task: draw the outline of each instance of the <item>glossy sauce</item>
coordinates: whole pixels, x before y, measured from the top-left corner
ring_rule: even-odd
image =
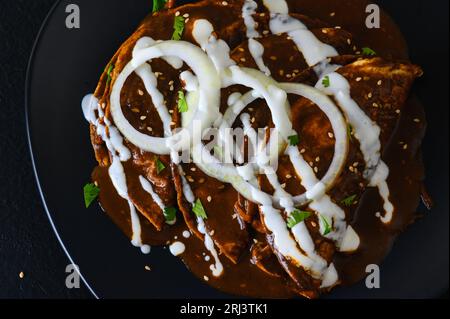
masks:
[[[365,267],[369,264],[379,264],[389,251],[396,236],[417,218],[415,213],[421,193],[424,170],[419,149],[427,125],[423,108],[413,97],[408,102],[402,113],[394,135],[384,150],[383,159],[388,165],[391,173],[388,180],[391,192],[390,199],[397,210],[389,226],[382,224],[375,214],[381,211],[383,204],[376,189],[367,189],[356,210],[346,212],[350,223],[361,238],[361,246],[356,254],[336,253],[334,260],[341,281],[344,285],[357,282],[365,276]],[[198,278],[227,293],[256,297],[282,298],[295,296],[292,287],[278,262],[269,263],[275,275],[271,276],[263,272],[252,263],[250,248],[236,264],[223,256],[219,256],[224,269],[221,277],[215,277],[209,268],[214,259],[205,248],[204,243],[194,236],[183,236],[187,230],[180,215],[176,224],[170,227],[166,225],[159,231],[145,218],[139,215],[142,232],[142,242],[149,245],[172,245],[175,235],[184,246],[185,250],[180,256],[188,267]],[[302,0],[296,2],[291,11],[298,12],[334,25],[339,25],[353,34],[356,42],[373,49],[385,57],[407,58],[408,54],[404,39],[396,25],[383,13],[381,30],[368,30],[365,26],[366,15],[365,10],[367,2],[362,0],[352,0],[331,2],[326,0]],[[91,178],[98,183],[101,189],[100,202],[103,209],[129,238],[133,236],[128,203],[118,195],[113,186],[106,167],[97,167]],[[217,237],[237,236],[226,231],[232,227],[221,227],[213,223],[237,223],[231,216],[220,216],[221,208],[227,207],[223,212],[229,212],[236,201],[234,190],[227,196],[227,185],[211,203],[207,200],[208,188],[212,186],[219,188],[213,178],[211,182],[205,183],[205,194],[202,199],[207,211],[217,211],[217,219],[208,224],[211,230],[223,233]],[[143,203],[148,193],[144,192],[137,182],[142,174],[131,165],[124,163],[128,178],[128,187]],[[163,131],[161,120],[155,110],[150,110],[145,121],[149,123],[155,123],[155,136],[161,136]],[[198,170],[196,173],[190,173],[196,180],[210,178]],[[302,192],[298,187],[288,185],[296,179],[286,182],[290,193]],[[133,76],[127,81],[136,81],[135,85],[130,85],[144,91],[141,82]],[[136,117],[131,122],[136,129],[145,131]],[[252,230],[250,236],[264,242],[265,238]],[[131,104],[135,94],[129,97],[123,96],[124,105]],[[261,123],[268,123],[267,110],[260,115]],[[133,110],[123,110],[127,118],[133,119]],[[167,72],[167,66],[161,61],[158,67]],[[209,12],[207,16],[220,16],[222,12]],[[321,164],[326,168],[331,160],[324,159]],[[160,88],[160,92],[168,92],[168,88]],[[190,167],[185,164],[184,171],[190,171]],[[259,64],[259,68],[264,70],[264,65]],[[143,100],[150,98],[144,94]],[[285,56],[280,51],[278,56]],[[263,282],[265,289],[260,289]],[[294,121],[294,126],[300,125]]]

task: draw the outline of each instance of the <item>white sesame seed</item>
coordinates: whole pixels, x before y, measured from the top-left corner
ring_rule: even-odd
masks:
[[[381,80],[380,79],[377,83],[378,86],[381,86],[383,81]]]
[[[178,16],[176,17],[180,16],[181,13],[178,11],[175,13],[175,16]]]
[[[222,5],[225,6],[229,5],[228,4],[228,2],[226,1],[222,1]]]
[[[360,82],[362,79],[362,77],[358,77],[357,79],[356,77],[356,82]]]
[[[212,197],[210,196],[208,196],[207,199],[208,202],[211,202],[212,201]]]
[[[138,93],[141,97],[142,95],[143,97],[144,93],[142,90],[138,89]]]
[[[141,116],[140,119],[142,121],[146,120],[147,116]]]

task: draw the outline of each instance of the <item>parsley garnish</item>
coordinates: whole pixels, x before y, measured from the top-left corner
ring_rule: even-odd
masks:
[[[365,47],[363,48],[362,49],[362,54],[368,56],[375,56],[377,53],[373,50],[371,48]]]
[[[291,135],[293,136],[289,136],[288,139],[291,146],[296,146],[300,143],[300,139],[298,135]]]
[[[179,99],[178,102],[178,109],[180,113],[184,113],[188,111],[188,105],[185,96],[186,95],[182,92],[184,91],[179,91],[178,94]]]
[[[167,0],[153,0],[153,13],[157,12],[163,9],[164,9],[165,6],[167,2]]]
[[[327,74],[327,76],[325,76],[322,82],[322,85],[326,88],[328,88],[330,85],[330,78]]]
[[[332,232],[330,231],[332,230],[330,225],[330,221],[329,223],[328,218],[322,215],[320,215],[320,222],[322,231],[322,235],[327,235]]]
[[[341,205],[342,204],[346,206],[349,207],[353,205],[357,196],[356,195],[352,195],[348,197],[341,201]]]
[[[157,173],[159,174],[166,169],[166,166],[161,162],[159,158],[156,158],[156,165]]]
[[[181,40],[184,31],[185,25],[185,19],[181,16],[176,16],[174,20],[174,31],[172,36],[172,40]]]
[[[207,219],[207,215],[205,210],[200,199],[197,199],[197,200],[194,205],[192,209],[196,216],[203,219]]]
[[[85,205],[87,209],[98,196],[100,192],[100,188],[97,187],[94,183],[90,183],[85,185],[83,191],[84,189],[84,195]]]
[[[166,207],[163,213],[165,218],[167,222],[172,222],[176,219],[176,215],[177,211],[176,208],[172,207]]]
[[[110,64],[109,68],[108,66],[107,75],[107,80],[106,85],[107,87],[110,83],[112,79],[112,73],[114,69],[114,64]]]
[[[302,211],[296,210],[293,212],[292,212],[288,219],[287,224],[289,228],[293,228],[294,227],[298,224],[309,218],[311,215],[311,213],[306,211]]]

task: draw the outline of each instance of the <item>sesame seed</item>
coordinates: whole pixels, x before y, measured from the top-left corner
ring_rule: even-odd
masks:
[[[208,202],[211,202],[212,201],[212,197],[210,196],[208,196],[207,199]]]
[[[282,76],[284,76],[285,73],[284,70],[280,69],[282,70],[279,70],[279,74]]]
[[[142,90],[138,89],[138,93],[141,97],[142,95],[143,97],[144,93]]]
[[[302,154],[304,154],[306,151],[306,149],[303,149],[299,152]]]
[[[347,39],[347,43],[350,45],[352,43],[351,39]]]
[[[314,172],[317,173],[319,172],[319,168],[318,167],[314,167]]]
[[[133,108],[132,111],[134,113],[140,113],[140,110],[136,108]]]
[[[209,278],[206,276],[204,276],[204,279],[205,281],[209,281]]]
[[[278,60],[277,59],[277,57],[275,56],[271,56],[270,59],[274,61]]]
[[[349,169],[349,171],[354,172],[355,170],[353,166],[350,166]]]
[[[175,126],[177,124],[175,122],[171,122],[170,124],[171,126]]]
[[[189,18],[189,14],[187,13],[182,16],[185,18]]]
[[[356,77],[356,82],[360,82],[362,79],[362,77],[358,77],[357,79]]]
[[[353,167],[358,167],[359,165],[358,161],[357,163],[356,161],[354,164],[353,162]]]
[[[397,114],[400,114],[401,112],[400,108],[399,110],[398,108],[396,111]]]
[[[187,18],[185,21],[185,23],[188,23],[190,19],[191,18]]]
[[[312,220],[311,224],[314,228],[317,227],[317,223],[313,221]]]
[[[193,172],[195,172],[197,170],[196,167],[192,167],[190,170]]]
[[[285,189],[287,185],[285,184],[287,183],[283,183],[282,185],[281,183],[281,188]]]
[[[169,110],[169,113],[172,114],[175,112],[173,110]]]
[[[172,84],[169,89],[170,91],[174,91],[174,87]]]
[[[150,266],[147,265],[143,268],[147,271],[151,271],[151,270]]]
[[[229,5],[228,4],[228,2],[226,1],[222,1],[222,5],[225,6]]]
[[[205,183],[205,178],[201,178],[199,181],[200,185],[201,184]]]
[[[330,15],[332,17],[333,17],[337,14],[335,12],[331,12]]]
[[[265,31],[264,29],[263,34],[266,35],[270,34],[270,31],[266,30]]]
[[[288,174],[286,175],[286,179],[291,179],[292,177],[292,175]]]
[[[373,96],[373,93],[370,92],[368,95],[368,97],[370,100]]]
[[[378,86],[381,86],[383,82],[382,80],[379,80],[377,83]]]
[[[174,83],[174,81],[172,80],[168,82],[169,85],[173,85]]]
[[[318,162],[320,162],[320,157],[316,157],[315,161]]]
[[[245,52],[245,49],[243,48],[239,48],[238,51],[243,52]]]
[[[372,106],[376,108],[378,108],[379,105],[377,103],[373,103]]]
[[[328,30],[326,29],[322,29],[322,33],[327,34],[328,32]]]
[[[147,127],[147,129],[150,133],[151,132],[153,131],[152,127]]]
[[[19,278],[22,279],[23,279],[25,275],[24,272],[20,272],[19,274]]]
[[[141,116],[140,119],[142,121],[146,120],[147,116]]]
[[[404,150],[407,150],[408,148],[408,144],[405,144],[403,147]]]
[[[225,189],[225,184],[224,186],[223,184],[219,186],[218,189],[221,190]]]
[[[181,13],[178,11],[175,13],[175,16],[178,16],[176,17],[180,16]]]
[[[190,183],[194,183],[195,181],[191,176],[187,176],[186,178]]]
[[[245,58],[241,58],[240,61],[242,62],[246,62],[246,59]]]
[[[421,122],[420,119],[416,118],[414,120],[415,123],[420,123]]]
[[[311,160],[311,162],[309,162],[309,164],[312,168],[314,165],[314,164]]]
[[[331,132],[329,132],[328,135],[329,138],[333,139],[334,138],[334,134]]]

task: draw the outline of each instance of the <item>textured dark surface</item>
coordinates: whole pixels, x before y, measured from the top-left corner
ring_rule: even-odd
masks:
[[[69,262],[58,242],[45,213],[37,189],[32,169],[26,133],[24,107],[24,89],[27,63],[35,38],[43,21],[55,0],[0,0],[0,7],[0,298],[90,298],[90,294],[86,288],[68,290],[65,285],[65,269]],[[24,278],[20,279],[19,274],[22,270]]]
[[[37,190],[30,159],[26,137],[24,107],[24,88],[26,67],[33,43],[42,22],[55,0],[0,0],[0,298],[90,298],[90,293],[83,287],[77,290],[68,290],[65,286],[65,267],[69,262],[58,243],[46,216]],[[445,163],[441,170],[442,175],[433,178],[441,178],[448,175],[448,76],[441,76],[448,71],[448,41],[443,39],[448,39],[448,1],[390,1],[380,1],[400,24],[411,46],[412,60],[424,67],[426,74],[417,92],[430,108],[437,108],[443,111],[430,113],[431,124],[425,146],[425,161],[432,164],[439,157],[438,163]],[[438,194],[433,194],[438,201],[438,206],[448,206],[448,176]],[[435,17],[432,22],[419,26],[420,17]],[[439,135],[443,153],[439,153],[434,145]],[[442,42],[438,42],[428,34],[436,34]],[[21,271],[26,275],[23,279],[18,278]],[[429,57],[441,57],[439,64],[435,59]],[[433,184],[430,178],[427,183]],[[448,210],[440,212],[448,214]]]

